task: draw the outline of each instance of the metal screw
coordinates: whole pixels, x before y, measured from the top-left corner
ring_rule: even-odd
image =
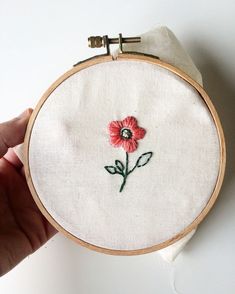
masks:
[[[110,44],[119,44],[119,49],[121,54],[123,52],[122,48],[122,44],[125,43],[137,43],[141,41],[141,37],[122,37],[122,33],[121,35],[120,33],[118,38],[108,38],[108,36],[106,35],[102,37],[100,36],[90,36],[88,39],[88,46],[92,48],[96,48],[105,47],[107,48],[107,55],[110,52],[109,47]]]

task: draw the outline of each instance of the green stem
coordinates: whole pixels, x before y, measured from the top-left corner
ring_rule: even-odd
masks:
[[[121,186],[119,192],[123,192],[122,191],[126,183],[126,181],[128,174],[128,169],[129,159],[129,155],[126,151],[126,166],[123,178],[123,181]]]
[[[137,166],[137,162],[134,167],[128,172],[128,175],[134,171]]]

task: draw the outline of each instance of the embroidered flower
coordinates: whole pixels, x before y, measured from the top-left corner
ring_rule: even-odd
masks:
[[[124,120],[120,121],[113,121],[109,124],[110,142],[114,147],[118,147],[122,146],[125,151],[129,153],[134,152],[137,148],[138,144],[137,140],[141,139],[145,136],[146,130],[138,126],[136,118],[132,116],[127,116]]]
[[[104,167],[111,175],[118,174],[123,177],[123,181],[121,186],[119,192],[122,192],[127,180],[128,175],[134,171],[135,169],[143,166],[147,164],[151,158],[154,152],[148,152],[144,153],[140,156],[138,158],[133,168],[129,169],[129,153],[133,152],[137,149],[138,145],[137,140],[143,139],[146,133],[145,129],[138,126],[136,118],[132,116],[127,116],[124,120],[120,121],[114,121],[110,122],[108,127],[109,131],[110,139],[110,143],[115,147],[122,147],[126,152],[126,158],[125,165],[119,160],[115,160],[115,165],[107,166]]]

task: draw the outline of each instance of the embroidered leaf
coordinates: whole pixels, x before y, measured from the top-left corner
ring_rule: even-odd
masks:
[[[117,169],[121,172],[123,172],[124,168],[124,167],[123,163],[119,160],[115,160],[115,164]]]
[[[153,154],[153,152],[145,152],[147,153],[143,153],[138,159],[136,165],[137,167],[141,167],[147,164],[151,158]]]
[[[105,166],[104,168],[111,174],[116,174],[117,172],[116,168],[113,166]]]

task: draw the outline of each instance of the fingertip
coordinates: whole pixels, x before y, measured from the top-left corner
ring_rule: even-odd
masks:
[[[32,108],[28,108],[27,110],[31,116],[31,113],[32,115],[33,109]]]
[[[33,109],[32,108],[28,108],[22,112],[17,118],[22,119],[29,118],[31,115],[33,111]]]

